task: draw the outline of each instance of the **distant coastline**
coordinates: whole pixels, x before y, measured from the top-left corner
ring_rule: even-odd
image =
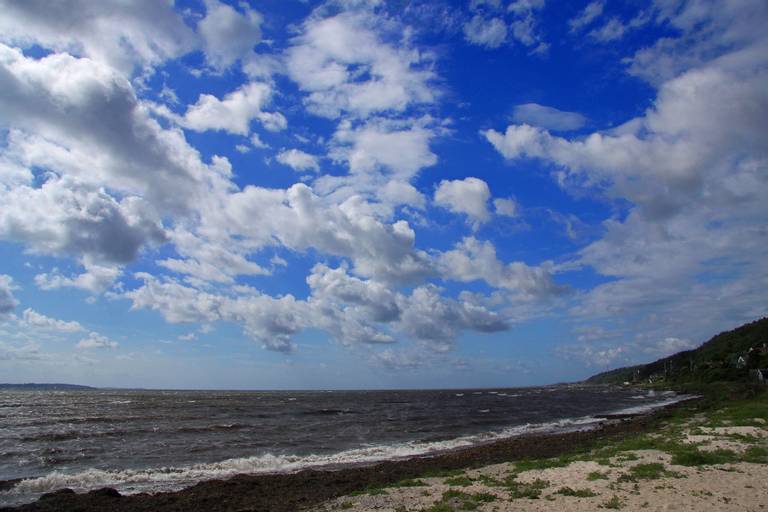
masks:
[[[66,390],[94,390],[99,388],[82,385],[59,383],[23,383],[19,384],[9,383],[0,383],[0,390],[6,390],[10,389],[21,390],[51,390],[55,391]]]

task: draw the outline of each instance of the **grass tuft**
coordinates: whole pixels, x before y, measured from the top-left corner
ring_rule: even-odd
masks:
[[[430,485],[419,479],[407,479],[391,484],[386,487],[395,488],[420,487],[424,487]]]
[[[694,446],[680,446],[672,449],[672,464],[684,466],[695,466],[723,464],[736,462],[740,459],[737,454],[731,450],[702,451]]]
[[[465,487],[473,484],[474,480],[464,475],[460,476],[449,478],[445,479],[444,482],[446,485],[457,486],[461,486]]]
[[[349,496],[373,495],[384,495],[388,494],[387,491],[380,487],[374,486],[370,486],[362,490],[352,491]]]
[[[570,457],[565,456],[560,458],[540,459],[528,459],[515,462],[514,467],[516,472],[522,472],[534,470],[542,470],[552,468],[566,467],[572,461]]]
[[[601,508],[618,510],[624,507],[624,503],[618,496],[614,495],[611,499],[605,502],[599,506]]]
[[[610,473],[606,472],[605,473],[597,471],[592,471],[594,472],[590,472],[587,476],[587,480],[589,481],[604,480],[608,480],[609,478],[608,474]]]
[[[451,489],[443,493],[441,501],[435,504],[422,512],[442,512],[446,511],[453,512],[458,510],[463,511],[469,511],[476,510],[483,503],[488,503],[498,500],[495,495],[488,493],[476,493],[472,494],[453,489]]]
[[[541,496],[542,490],[549,486],[549,482],[539,479],[537,479],[529,483],[523,483],[512,480],[507,486],[509,489],[511,499],[537,499]]]
[[[559,495],[584,498],[594,497],[598,495],[589,489],[573,489],[569,487],[563,487],[554,492]]]
[[[671,477],[678,478],[682,476],[678,473],[667,470],[663,463],[647,463],[633,466],[629,469],[629,473],[624,474],[619,477],[618,482],[636,482],[639,480],[650,480]]]

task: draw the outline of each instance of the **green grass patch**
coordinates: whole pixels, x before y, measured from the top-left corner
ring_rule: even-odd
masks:
[[[752,446],[746,450],[741,459],[746,462],[762,464],[768,464],[768,448],[761,446]]]
[[[503,480],[485,476],[482,476],[477,480],[489,487],[494,487],[503,488],[509,491],[511,499],[520,499],[524,498],[531,499],[537,499],[541,496],[542,490],[549,486],[549,482],[539,479],[534,480],[533,482],[527,483],[517,481],[518,473],[512,473]]]
[[[539,479],[537,479],[532,482],[528,483],[517,482],[515,479],[506,486],[509,490],[511,499],[537,499],[541,496],[542,490],[549,486],[549,482]]]
[[[373,495],[385,495],[389,493],[381,487],[375,486],[369,486],[364,489],[351,492],[349,496]]]
[[[514,468],[516,472],[522,472],[534,470],[540,470],[563,467],[567,466],[573,460],[568,456],[558,457],[560,458],[538,459],[529,459],[518,461],[514,463]]]
[[[630,460],[637,455],[630,453],[639,450],[663,449],[664,440],[645,435],[638,435],[617,441],[608,441],[604,442],[599,445],[589,453],[585,460],[593,460],[608,459],[616,457],[626,460]]]
[[[453,499],[454,498],[458,498],[460,499],[468,496],[468,494],[462,491],[457,490],[453,489],[449,489],[449,490],[444,492],[442,496],[443,500]]]
[[[451,489],[443,493],[441,501],[426,510],[425,512],[460,511],[469,511],[476,510],[482,503],[488,503],[498,500],[495,495],[488,493],[466,493],[455,489]]]
[[[407,479],[389,485],[386,487],[393,488],[398,488],[419,487],[424,487],[430,485],[419,479]]]
[[[598,506],[601,508],[609,509],[613,509],[617,510],[624,507],[624,503],[619,497],[614,495],[611,499]]]
[[[714,426],[732,425],[739,426],[753,426],[764,427],[768,421],[768,402],[764,394],[755,398],[731,402],[724,407],[714,412],[709,415],[709,422]]]
[[[465,474],[465,470],[461,469],[453,469],[449,470],[431,470],[426,472],[421,475],[421,478],[441,478],[461,476]]]
[[[753,435],[747,434],[732,433],[724,436],[744,444],[757,444],[761,442],[761,439],[758,437]]]
[[[486,493],[480,492],[482,493],[476,493],[472,494],[472,499],[479,502],[487,503],[496,501],[498,499],[496,495],[490,493]]]
[[[589,489],[574,489],[570,487],[563,487],[554,492],[556,494],[574,497],[587,498],[594,497],[598,495]]]
[[[658,479],[666,477],[672,477],[677,478],[683,476],[678,473],[668,470],[662,463],[648,463],[632,466],[634,467],[629,468],[629,473],[624,474],[619,477],[618,482],[636,482],[639,480],[649,480]]]
[[[464,487],[472,485],[475,481],[465,475],[461,475],[463,476],[458,476],[450,478],[445,479],[444,482],[446,485],[457,486],[462,486]]]
[[[610,438],[594,443],[589,447],[579,448],[558,457],[538,459],[527,459],[514,462],[510,465],[511,474],[505,478],[482,475],[476,478],[470,478],[461,470],[438,471],[424,474],[423,478],[438,477],[446,478],[445,484],[457,486],[467,486],[474,482],[479,482],[486,486],[508,490],[512,499],[526,498],[533,499],[541,497],[542,490],[550,485],[542,480],[530,483],[520,483],[516,476],[527,471],[564,467],[576,461],[593,461],[606,466],[614,466],[618,462],[637,460],[636,450],[659,450],[672,455],[672,465],[697,466],[722,464],[743,461],[768,464],[768,447],[753,436],[743,436],[739,440],[753,445],[742,455],[729,450],[701,451],[698,447],[681,443],[684,433],[696,432],[700,426],[740,425],[766,427],[768,423],[768,401],[765,393],[746,399],[733,399],[734,394],[725,393],[722,400],[713,394],[707,399],[683,405],[664,413],[663,417],[653,424],[651,433],[631,435],[622,439]],[[619,478],[619,482],[647,480],[665,477],[681,477],[662,464],[650,463],[632,466]],[[442,501],[426,512],[469,510],[460,499],[456,503]],[[615,496],[599,506],[610,509],[621,509],[625,504]],[[609,472],[593,471],[586,476],[588,481],[609,480]],[[396,484],[391,487],[409,486]]]
[[[481,475],[477,478],[479,482],[488,487],[505,487],[505,482],[489,476],[485,475]]]
[[[737,462],[739,460],[739,456],[731,450],[702,451],[694,446],[679,446],[672,450],[672,464],[684,466],[694,466],[713,465]]]
[[[449,505],[445,503],[440,502],[435,504],[428,508],[422,510],[421,512],[455,512],[455,509]]]

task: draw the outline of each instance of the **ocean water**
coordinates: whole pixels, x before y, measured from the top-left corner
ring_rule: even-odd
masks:
[[[45,391],[0,391],[0,480],[25,479],[9,491],[0,493],[0,505],[33,501],[42,493],[68,486],[79,491],[109,486],[125,493],[178,489],[198,481],[244,473],[259,473],[372,462],[446,450],[528,433],[589,428],[599,423],[598,414],[658,407],[681,399],[673,394],[642,394],[630,389],[570,385],[514,389],[389,391],[156,391],[134,390]]]

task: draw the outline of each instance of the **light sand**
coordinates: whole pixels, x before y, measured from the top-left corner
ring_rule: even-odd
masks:
[[[355,512],[377,511],[382,512],[429,511],[436,503],[448,507],[432,509],[436,512],[470,510],[485,512],[527,511],[591,511],[602,509],[677,511],[768,511],[768,465],[743,462],[708,466],[689,467],[673,465],[669,453],[653,450],[638,450],[622,453],[610,460],[610,466],[591,461],[576,461],[565,467],[519,472],[516,481],[526,483],[542,480],[548,482],[538,499],[512,498],[509,488],[495,486],[488,478],[503,480],[516,472],[512,463],[499,464],[463,472],[472,481],[471,485],[450,484],[451,477],[420,479],[428,486],[416,487],[391,487],[385,489],[386,494],[343,497],[324,504],[317,511],[349,510]],[[759,446],[766,446],[768,427],[736,427],[702,428],[690,424],[690,430],[682,432],[682,442],[696,444],[701,451],[725,448],[742,454],[756,439]],[[631,474],[631,467],[650,463],[663,464],[665,476],[651,479],[621,480],[621,476]],[[495,496],[495,500],[487,502],[474,501],[469,509],[462,507],[462,498],[444,499],[443,493],[450,490],[470,494],[485,493]],[[565,487],[593,492],[595,497],[565,496],[556,492]],[[593,479],[596,473],[602,474],[605,479]]]

